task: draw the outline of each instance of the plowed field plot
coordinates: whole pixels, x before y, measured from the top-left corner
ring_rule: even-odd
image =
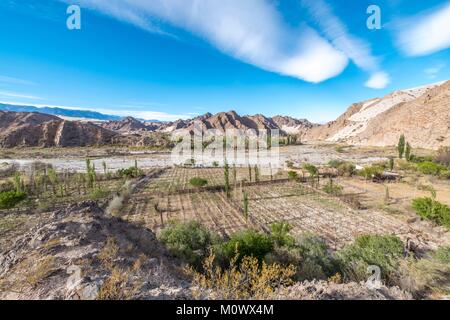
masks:
[[[183,221],[196,220],[223,235],[229,235],[245,228],[251,227],[264,231],[270,230],[270,225],[276,222],[284,221],[290,223],[293,227],[293,233],[297,234],[305,232],[309,232],[322,236],[335,248],[340,248],[345,244],[353,241],[355,237],[366,234],[394,234],[399,236],[403,239],[419,237],[424,240],[434,243],[441,243],[448,240],[448,236],[439,237],[433,234],[424,234],[406,222],[396,217],[377,210],[353,210],[335,198],[317,192],[313,189],[298,183],[285,182],[263,185],[244,186],[242,191],[240,187],[231,191],[232,197],[228,200],[224,191],[199,191],[194,189],[177,193],[175,188],[165,188],[172,193],[161,193],[160,187],[162,182],[171,185],[171,179],[180,179],[185,186],[191,176],[201,176],[220,185],[221,169],[188,169],[178,168],[167,171],[156,179],[151,180],[143,192],[134,195],[125,210],[127,219],[144,225],[157,232],[171,221]],[[243,191],[248,195],[249,203],[249,218],[245,219],[243,212],[243,203],[242,199]]]
[[[176,168],[167,169],[161,176],[156,179],[148,186],[147,191],[152,192],[165,193],[173,192],[181,190],[194,189],[194,187],[189,184],[190,178],[199,177],[208,180],[208,186],[220,186],[224,185],[224,168],[192,168],[174,167]],[[240,167],[236,169],[236,184],[238,184],[242,181],[250,181],[250,176],[249,169]],[[275,173],[274,169],[273,179],[287,178],[287,174],[282,171]],[[233,187],[235,183],[234,178],[234,169],[230,165],[229,174],[230,183]],[[271,175],[260,175],[259,180],[262,181],[267,181],[271,180]],[[251,181],[255,181],[255,171],[252,167]]]

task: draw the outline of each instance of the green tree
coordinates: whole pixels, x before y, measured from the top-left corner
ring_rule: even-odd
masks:
[[[398,145],[397,148],[400,160],[401,158],[402,160],[405,151],[405,147],[406,143],[404,134],[402,134],[399,139]]]
[[[227,198],[229,198],[231,197],[230,188],[229,170],[229,166],[227,161],[225,161],[224,174],[225,190]]]
[[[248,196],[246,192],[244,192],[243,197],[243,206],[244,216],[246,220],[246,222],[248,222],[249,214],[249,203]]]
[[[255,181],[258,182],[260,181],[260,176],[259,169],[257,165],[254,166],[254,171]]]
[[[107,166],[105,161],[102,162],[102,164],[105,177],[107,174]]]
[[[406,143],[405,152],[405,159],[408,161],[410,161],[411,155],[411,145],[408,143]]]
[[[395,163],[394,164],[394,159],[395,158],[391,157],[389,159],[389,167],[390,171],[393,171]]]

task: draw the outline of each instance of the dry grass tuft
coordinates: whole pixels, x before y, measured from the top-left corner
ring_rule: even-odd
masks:
[[[221,267],[214,265],[215,255],[211,253],[203,262],[203,273],[199,273],[191,267],[186,269],[187,273],[193,277],[193,283],[195,287],[193,294],[197,298],[221,299],[230,300],[268,299],[272,298],[276,290],[292,284],[292,278],[295,274],[295,269],[292,265],[284,267],[276,263],[269,265],[264,262],[260,265],[257,258],[244,256],[240,264],[237,263],[238,259],[238,255],[230,261],[230,265],[228,269],[222,269]]]

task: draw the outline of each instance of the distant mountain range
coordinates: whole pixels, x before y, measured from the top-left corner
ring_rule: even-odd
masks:
[[[54,107],[43,107],[27,106],[4,104],[0,104],[0,110],[6,111],[19,112],[36,112],[63,117],[78,118],[94,120],[105,121],[115,121],[122,120],[124,117],[103,114],[98,112],[87,110],[78,110],[66,109]]]

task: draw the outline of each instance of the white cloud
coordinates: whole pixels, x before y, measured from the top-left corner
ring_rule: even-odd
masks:
[[[397,44],[403,52],[405,54],[409,56],[422,56],[434,53],[446,49],[450,47],[450,0],[448,3],[430,12],[420,14],[417,16],[413,17],[397,22],[396,28],[397,32],[396,36],[397,40]]]
[[[378,72],[373,74],[365,84],[366,87],[374,89],[382,89],[386,87],[390,82],[390,78],[388,74],[384,72]]]
[[[14,98],[19,98],[31,100],[43,100],[43,98],[31,95],[20,93],[5,91],[0,91],[0,96]]]
[[[366,82],[366,86],[376,89],[384,88],[389,82],[389,75],[385,72],[380,70],[379,59],[372,54],[370,45],[365,41],[350,34],[346,26],[333,12],[332,8],[323,0],[302,0],[301,2],[304,8],[306,8],[327,39],[330,40],[335,47],[345,53],[358,67],[371,74],[370,79]]]
[[[162,22],[188,31],[204,39],[221,51],[242,61],[269,71],[298,78],[311,82],[320,82],[338,75],[345,69],[348,63],[348,58],[341,50],[337,50],[314,30],[305,25],[299,30],[293,30],[284,22],[270,0],[230,0],[222,1],[200,0],[154,0],[150,1],[142,0],[78,0],[79,4],[130,23],[152,32],[160,30],[154,26]]]

